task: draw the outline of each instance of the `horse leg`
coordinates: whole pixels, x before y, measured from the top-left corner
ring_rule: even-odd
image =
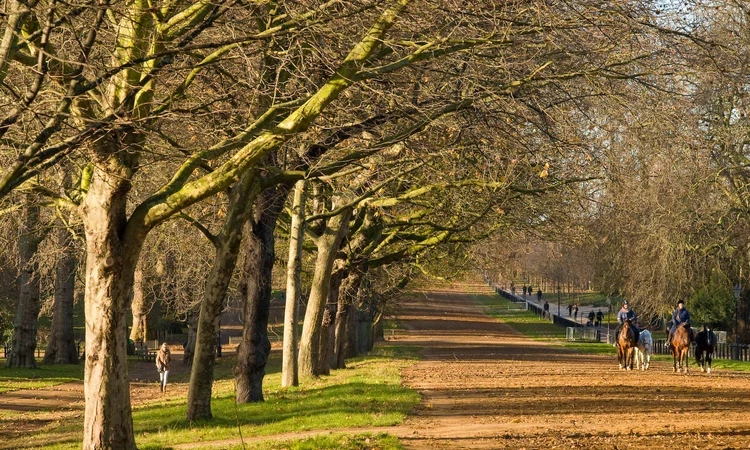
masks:
[[[707,373],[711,373],[712,352],[713,351],[707,351],[706,353]]]
[[[689,358],[688,357],[689,347],[683,350],[684,366],[684,373],[688,373]]]
[[[623,364],[624,364],[623,360],[624,354],[622,349],[621,346],[618,346],[618,361],[619,369],[623,369]]]
[[[627,370],[631,370],[633,369],[634,357],[634,348],[632,347],[628,349],[627,354],[627,361],[626,367],[627,365]]]
[[[672,350],[673,358],[673,371],[676,372],[677,372],[677,353],[675,349]]]
[[[646,363],[645,367],[647,370],[650,366],[651,353],[651,349],[647,349],[646,352]]]

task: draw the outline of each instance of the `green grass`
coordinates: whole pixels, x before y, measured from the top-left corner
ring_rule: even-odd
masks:
[[[293,432],[394,425],[403,421],[407,415],[420,401],[419,393],[401,386],[400,371],[413,363],[415,350],[405,347],[382,346],[377,354],[348,360],[346,369],[332,371],[331,375],[304,382],[297,388],[280,388],[280,376],[277,358],[269,365],[264,382],[265,403],[235,404],[233,382],[230,374],[232,363],[228,358],[224,358],[216,373],[212,405],[213,421],[185,422],[186,399],[175,394],[146,405],[134,408],[133,417],[136,439],[139,448],[159,449],[177,444],[240,438],[240,434],[247,438]],[[23,443],[34,448],[53,449],[79,449],[82,426],[80,418],[58,421],[33,437],[25,437]],[[371,446],[356,446],[359,439],[374,439],[381,443],[377,448],[401,448],[389,438],[333,436],[333,434],[269,448],[376,448]],[[349,442],[350,447],[342,446],[342,442]]]
[[[493,317],[501,319],[502,321],[521,333],[534,339],[565,339],[565,328],[555,325],[548,321],[540,319],[537,315],[529,311],[514,309],[508,309],[508,305],[512,302],[496,294],[475,294],[473,297],[474,301],[483,306],[486,313]]]
[[[16,368],[5,368],[4,362],[0,368],[0,393],[23,389],[38,389],[45,388],[73,381],[83,380],[83,365],[44,365],[40,364],[38,369]]]
[[[386,434],[360,434],[352,435],[351,434],[330,434],[299,440],[271,441],[266,441],[259,443],[234,446],[228,448],[232,450],[310,450],[325,449],[358,450],[367,449],[376,450],[402,450],[403,448],[397,438]]]

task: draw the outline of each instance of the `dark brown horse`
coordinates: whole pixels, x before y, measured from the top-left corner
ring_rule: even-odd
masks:
[[[690,346],[692,339],[692,335],[691,331],[685,323],[682,323],[675,331],[671,341],[670,346],[673,357],[673,367],[675,372],[682,371],[683,367],[683,360],[684,362],[684,372],[688,374],[688,355]]]
[[[634,353],[637,340],[637,331],[634,325],[632,325],[630,320],[626,320],[623,324],[617,337],[618,343],[618,361],[620,369],[632,370],[634,361]]]
[[[711,373],[712,356],[717,339],[715,333],[705,323],[701,330],[696,334],[695,341],[696,345],[695,350],[696,363],[700,368],[702,373],[703,372]]]

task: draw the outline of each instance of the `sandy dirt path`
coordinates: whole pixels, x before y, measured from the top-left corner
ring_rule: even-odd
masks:
[[[447,291],[423,293],[404,303],[400,319],[407,329],[394,337],[404,345],[419,345],[423,350],[423,359],[403,374],[405,383],[421,392],[423,400],[417,411],[396,431],[408,449],[577,448],[625,449],[688,448],[750,448],[750,374],[731,371],[715,371],[711,375],[703,374],[694,366],[688,375],[672,373],[671,362],[656,361],[647,372],[627,372],[618,370],[614,357],[577,354],[560,346],[532,340],[520,335],[506,325],[488,317],[473,303],[469,294]],[[462,288],[484,293],[492,292],[482,284]]]

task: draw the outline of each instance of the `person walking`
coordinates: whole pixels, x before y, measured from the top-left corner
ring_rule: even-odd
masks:
[[[603,318],[603,314],[601,310],[598,310],[596,314],[596,327],[601,326],[601,325]]]
[[[577,321],[577,317],[579,309],[577,304],[573,306],[573,313],[574,321]]]
[[[156,367],[159,374],[161,392],[165,392],[167,383],[169,370],[171,361],[171,353],[165,341],[161,346],[156,356],[155,361]]]
[[[589,311],[588,317],[588,321],[587,325],[592,326],[594,326],[595,322],[594,323],[595,315],[593,309]]]
[[[543,308],[543,318],[547,318],[550,317],[549,309],[549,305],[547,300],[545,300]]]
[[[568,316],[571,317],[572,313],[573,305],[571,304],[569,304],[567,308],[568,310]]]
[[[543,294],[541,289],[540,288],[537,292],[537,296],[539,302],[540,300],[541,302]]]

